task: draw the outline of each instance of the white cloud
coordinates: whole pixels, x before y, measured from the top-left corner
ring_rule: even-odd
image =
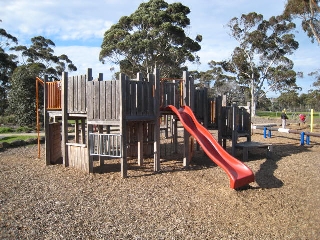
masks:
[[[119,71],[118,67],[107,63],[103,65],[99,60],[99,53],[101,49],[100,47],[95,47],[75,46],[68,47],[56,47],[54,50],[57,55],[66,54],[69,58],[77,67],[78,70],[69,74],[70,76],[77,75],[81,75],[86,73],[88,68],[92,68],[94,78],[100,73],[104,73],[104,80],[111,80],[113,74],[110,70],[111,66],[115,68],[115,71]]]

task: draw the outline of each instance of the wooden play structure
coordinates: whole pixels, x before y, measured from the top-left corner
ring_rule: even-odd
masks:
[[[129,79],[125,74],[119,74],[119,80],[103,80],[103,74],[99,74],[95,80],[92,76],[92,69],[88,69],[85,75],[68,77],[67,72],[63,73],[61,81],[49,82],[47,76],[43,79],[37,78],[37,90],[40,83],[44,88],[45,159],[47,165],[59,163],[90,173],[94,172],[94,161],[98,161],[101,167],[108,158],[120,158],[121,177],[127,177],[128,165],[127,158],[136,158],[139,166],[143,165],[144,158],[153,158],[154,172],[160,171],[160,137],[161,131],[165,131],[166,138],[170,135],[174,151],[178,149],[178,121],[183,119],[183,166],[188,166],[194,148],[193,137],[200,141],[205,138],[201,145],[208,154],[220,146],[213,146],[210,134],[206,129],[211,128],[218,129],[218,142],[226,149],[226,140],[232,140],[232,155],[234,156],[236,148],[248,149],[251,137],[250,107],[238,107],[237,104],[227,105],[225,97],[209,99],[206,88],[195,88],[193,80],[185,70],[181,79],[161,79],[158,69],[146,76],[138,73],[136,79]],[[248,168],[244,173],[238,172],[233,176],[235,170],[229,169],[229,164],[225,165],[227,161],[239,161],[231,157],[227,157],[228,153],[222,153],[223,157],[212,155],[213,160],[228,173],[231,181],[230,186],[234,188],[254,180],[254,176]],[[239,137],[246,137],[246,145],[238,144]],[[192,130],[193,125],[190,121],[197,122],[196,128]],[[243,175],[243,179],[232,179],[238,177]],[[180,106],[187,106],[186,111]],[[74,127],[70,128],[70,122]],[[240,164],[235,163],[234,167]],[[201,129],[200,133],[197,129]]]
[[[104,81],[101,73],[96,80],[92,76],[92,69],[88,69],[87,74],[78,76],[68,77],[67,73],[62,74],[62,81],[49,82],[46,76],[43,81],[37,77],[37,82],[44,86],[44,102],[45,148],[45,154],[46,164],[64,163],[65,167],[69,166],[87,172],[93,172],[93,160],[98,158],[103,165],[104,158],[113,157],[121,159],[121,177],[127,177],[127,157],[137,157],[139,166],[143,164],[143,157],[153,155],[154,161],[154,171],[160,171],[159,141],[161,128],[159,119],[163,116],[173,115],[163,107],[170,104],[178,107],[182,105],[192,105],[193,83],[192,79],[188,77],[188,72],[184,72],[182,79],[161,79],[157,70],[143,78],[139,72],[136,79],[130,79],[123,74],[119,74],[119,79]],[[187,140],[183,165],[188,165],[190,158]],[[74,132],[69,132],[68,121],[74,121]],[[177,120],[173,124],[173,131],[177,131]],[[69,142],[70,135],[74,135],[74,142]],[[177,144],[176,137],[173,144]]]

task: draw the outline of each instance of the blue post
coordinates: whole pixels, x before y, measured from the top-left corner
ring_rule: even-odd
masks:
[[[309,145],[310,145],[310,136],[308,135],[306,135],[306,144]]]
[[[304,137],[305,133],[303,132],[301,132],[300,137],[300,144],[303,145],[304,145]]]
[[[268,136],[270,139],[271,137],[271,129],[269,129]]]
[[[266,130],[267,132],[267,127],[264,127],[264,138],[268,138],[267,137]]]

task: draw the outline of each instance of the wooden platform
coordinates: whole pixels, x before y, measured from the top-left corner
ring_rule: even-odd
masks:
[[[245,142],[237,143],[235,146],[236,148],[244,150],[243,151],[243,161],[247,161],[248,159],[248,152],[254,148],[266,148],[267,150],[267,157],[270,156],[273,150],[273,148],[272,144],[268,143],[254,142],[249,141],[251,142]]]

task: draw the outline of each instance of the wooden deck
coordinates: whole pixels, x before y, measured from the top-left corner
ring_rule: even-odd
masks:
[[[248,152],[253,149],[256,148],[266,148],[267,150],[267,157],[269,157],[273,150],[273,148],[272,144],[268,143],[254,142],[249,141],[251,142],[245,142],[237,143],[235,146],[235,148],[242,149],[243,151],[243,161],[247,161],[248,159]]]

